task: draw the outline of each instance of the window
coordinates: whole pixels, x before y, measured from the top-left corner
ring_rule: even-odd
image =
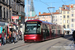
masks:
[[[26,27],[25,33],[27,34],[28,33],[36,33],[37,25],[38,24],[27,24]]]
[[[72,14],[72,18],[74,15],[75,14]]]
[[[72,22],[74,22],[74,19],[71,19]]]
[[[69,23],[69,20],[67,20],[67,23]]]
[[[67,18],[69,18],[69,15],[67,15]]]
[[[63,26],[65,28],[66,28],[64,24]]]
[[[8,8],[7,10],[7,20],[8,18]]]
[[[73,23],[72,25],[71,23],[71,27],[74,27]]]
[[[60,17],[62,17],[61,15]]]
[[[65,15],[62,17],[65,18]]]
[[[65,14],[65,11],[63,11],[63,14]]]
[[[3,8],[4,10],[4,20],[5,18],[5,8]]]
[[[18,8],[17,3],[16,2],[16,10],[18,11],[17,7]]]
[[[69,14],[69,11],[67,11],[67,14]]]
[[[67,28],[69,28],[69,25],[67,25]]]
[[[65,24],[65,19],[64,22]]]
[[[49,29],[48,28],[49,26],[45,24],[42,24],[43,34],[44,32],[44,38],[47,36],[49,36]]]
[[[0,19],[2,19],[2,8],[1,10],[2,7],[0,5]]]
[[[54,37],[56,33],[55,34],[56,30],[54,25],[52,26],[51,27],[52,31],[51,29],[52,35]]]

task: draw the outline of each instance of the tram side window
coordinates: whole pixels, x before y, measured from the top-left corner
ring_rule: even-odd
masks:
[[[59,36],[60,34],[60,27],[58,25],[57,30]]]
[[[41,24],[38,24],[37,31],[37,33],[41,33]]]
[[[47,36],[49,36],[49,33],[48,26],[45,24],[42,25],[43,29],[43,33]]]
[[[52,28],[52,36],[55,36],[55,29],[56,31],[55,26],[50,27]]]
[[[60,36],[60,26],[57,28],[59,28],[59,32],[58,30]]]
[[[51,35],[48,33],[50,32],[49,29],[49,25],[47,25],[47,36]]]

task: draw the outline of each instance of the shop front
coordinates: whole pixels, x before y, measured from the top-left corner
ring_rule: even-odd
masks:
[[[2,43],[2,39],[1,41],[2,36],[2,32],[3,30],[6,34],[5,33],[6,36],[5,37],[9,36],[8,35],[8,34],[7,30],[8,32],[7,26],[8,28],[8,23],[6,22],[0,22],[0,43]],[[6,44],[6,39],[4,39],[4,40]]]
[[[69,35],[70,33],[70,29],[64,29],[65,35]]]

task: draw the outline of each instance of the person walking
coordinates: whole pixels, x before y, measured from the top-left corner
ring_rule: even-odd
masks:
[[[9,33],[9,41],[11,44],[12,40],[11,42],[12,38],[11,31]]]
[[[2,41],[2,45],[6,44],[5,43],[4,39],[5,41],[5,34],[3,30],[2,32],[2,38],[1,36]]]
[[[74,40],[74,45],[75,43],[75,30],[74,30],[72,35]]]
[[[22,33],[19,29],[18,33],[19,35],[19,40],[22,40]]]
[[[12,34],[13,42],[14,44],[15,42],[16,36],[15,29]]]

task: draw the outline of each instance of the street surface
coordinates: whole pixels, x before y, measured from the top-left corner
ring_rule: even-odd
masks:
[[[48,40],[43,42],[33,43],[24,43],[23,39],[22,41],[18,41],[17,43],[13,44],[14,43],[3,45],[5,46],[0,46],[0,50],[75,50],[73,45],[72,36],[71,35],[67,35],[64,37],[62,37],[54,39]]]

